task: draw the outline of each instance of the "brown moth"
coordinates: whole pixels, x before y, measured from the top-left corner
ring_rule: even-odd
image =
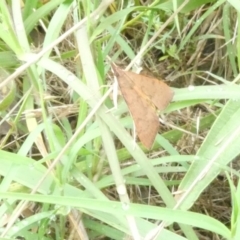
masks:
[[[129,109],[134,121],[136,132],[140,140],[145,147],[149,149],[152,147],[154,141],[159,129],[159,120],[157,115],[156,108],[160,111],[164,110],[172,100],[174,93],[170,87],[162,81],[155,78],[149,77],[142,75],[129,71],[124,71],[117,67],[112,65],[114,71],[117,78],[120,89]]]

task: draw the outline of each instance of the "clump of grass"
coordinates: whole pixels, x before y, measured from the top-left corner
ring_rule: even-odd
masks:
[[[0,24],[0,66],[6,74],[0,76],[0,109],[1,113],[0,128],[1,132],[0,169],[1,179],[0,232],[1,238],[46,239],[198,239],[211,238],[238,239],[238,206],[239,198],[237,165],[240,139],[239,116],[239,89],[238,82],[239,56],[238,49],[239,41],[237,23],[239,6],[234,6],[234,1],[166,1],[162,3],[158,1],[67,1],[60,0],[44,1],[15,1],[9,2],[2,0],[0,4],[1,19]],[[166,110],[166,119],[152,149],[148,152],[138,141],[135,145],[132,133],[133,124],[125,102],[120,100],[115,111],[111,94],[113,89],[109,59],[125,69],[142,67],[145,74],[165,80],[175,93],[173,101]]]

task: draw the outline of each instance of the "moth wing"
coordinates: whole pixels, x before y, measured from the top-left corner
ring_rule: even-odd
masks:
[[[151,78],[146,76],[137,74],[132,72],[127,72],[128,76],[134,81],[136,89],[138,87],[138,91],[144,94],[160,111],[164,110],[172,100],[174,93],[172,89],[166,84],[162,81],[159,80],[155,78]]]

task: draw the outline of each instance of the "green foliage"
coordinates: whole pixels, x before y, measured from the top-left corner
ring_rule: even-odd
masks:
[[[156,239],[202,239],[196,229],[210,239],[213,234],[220,239],[239,239],[239,175],[229,163],[234,164],[240,152],[239,104],[240,100],[239,73],[239,5],[237,1],[190,0],[162,1],[138,1],[71,1],[57,0],[47,1],[25,0],[22,7],[19,1],[0,0],[0,62],[1,66],[0,97],[1,123],[7,121],[11,126],[1,142],[0,159],[0,197],[2,201],[0,208],[1,238],[50,239],[63,239],[73,233],[75,221],[81,216],[81,231],[91,239],[97,239],[103,236],[112,239],[123,239],[130,236],[134,239],[149,237],[156,229],[155,221],[160,222]],[[149,153],[130,133],[133,126],[126,104],[120,101],[116,109],[112,109],[115,95],[109,85],[112,75],[110,68],[111,61],[123,67],[131,61],[149,69],[148,73],[168,80],[175,93],[173,101],[164,112],[169,116]],[[202,209],[198,201],[223,170],[227,172],[229,199],[233,206],[232,215],[226,222]],[[29,208],[23,203],[33,203],[34,212],[28,216],[18,217],[23,209]],[[179,227],[176,232],[173,223],[177,223]]]

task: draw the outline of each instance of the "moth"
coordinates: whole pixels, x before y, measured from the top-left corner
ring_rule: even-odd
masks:
[[[174,93],[172,89],[166,84],[162,81],[155,78],[149,77],[142,75],[129,71],[124,71],[117,67],[112,65],[114,71],[122,94],[126,102],[131,114],[135,124],[136,130],[137,135],[144,146],[148,149],[152,148],[153,143],[158,132],[160,126],[159,121],[157,114],[157,110],[162,111],[166,108],[171,101],[173,97]]]

